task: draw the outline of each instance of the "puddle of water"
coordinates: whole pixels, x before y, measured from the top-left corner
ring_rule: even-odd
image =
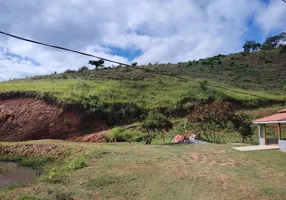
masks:
[[[18,165],[15,163],[4,162],[0,162],[0,190],[5,187],[8,186],[16,184],[24,184],[34,180],[38,177],[38,171],[30,168],[22,167]]]

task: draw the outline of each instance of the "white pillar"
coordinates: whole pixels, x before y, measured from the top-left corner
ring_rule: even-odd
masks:
[[[258,133],[259,139],[262,138],[262,124],[258,124]]]

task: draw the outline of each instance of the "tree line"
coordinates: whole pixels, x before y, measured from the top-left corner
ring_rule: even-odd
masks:
[[[253,52],[261,50],[270,50],[278,48],[281,49],[282,52],[286,52],[286,33],[284,32],[283,32],[278,35],[272,37],[268,37],[265,42],[261,44],[254,41],[246,41],[246,42],[243,46],[244,52],[250,53],[248,52]]]

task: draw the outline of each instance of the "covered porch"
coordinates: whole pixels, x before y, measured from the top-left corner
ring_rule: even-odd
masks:
[[[258,125],[258,130],[259,144],[262,145],[278,145],[280,149],[281,150],[286,152],[286,136],[282,130],[286,130],[286,108],[282,110],[278,111],[278,113],[270,116],[259,119],[253,121],[253,123]]]

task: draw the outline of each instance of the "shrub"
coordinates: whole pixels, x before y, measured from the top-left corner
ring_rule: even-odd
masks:
[[[79,72],[83,72],[88,70],[89,69],[85,66],[83,66],[77,71]]]
[[[133,62],[131,65],[134,67],[136,67],[138,63],[137,62]]]
[[[232,130],[238,131],[241,135],[244,142],[247,137],[250,137],[253,133],[251,128],[251,124],[247,118],[243,115],[237,116],[229,103],[223,102],[212,102],[214,103],[198,105],[194,106],[190,112],[187,117],[188,117],[190,125],[204,136],[205,140],[212,143],[219,143],[226,133]]]
[[[74,171],[78,169],[81,169],[87,166],[87,162],[86,164],[87,159],[84,155],[80,155],[82,156],[79,156],[74,159],[69,163],[68,167],[69,171]]]
[[[142,137],[145,142],[145,144],[151,144],[153,139],[159,134],[164,132],[165,131],[169,131],[173,126],[172,122],[168,120],[168,118],[164,115],[160,113],[154,112],[149,112],[148,117],[143,121],[142,126],[143,133]]]
[[[250,54],[246,52],[245,52],[243,52],[239,53],[243,56],[246,56]]]
[[[73,70],[67,69],[69,70],[67,70],[63,73],[75,73],[77,71]]]
[[[63,79],[68,79],[68,76],[64,74],[62,76]]]
[[[186,66],[187,67],[191,67],[193,63],[192,62],[188,62]]]
[[[251,138],[254,133],[252,128],[251,127],[251,122],[246,115],[240,114],[242,115],[237,115],[233,120],[234,127],[240,134],[242,138],[242,143],[245,143],[247,139],[247,138]]]
[[[107,133],[106,137],[106,141],[109,142],[125,142],[138,141],[139,137],[140,138],[139,134],[132,132],[128,131],[126,128],[122,127],[115,127],[117,128],[113,128],[110,132]]]

